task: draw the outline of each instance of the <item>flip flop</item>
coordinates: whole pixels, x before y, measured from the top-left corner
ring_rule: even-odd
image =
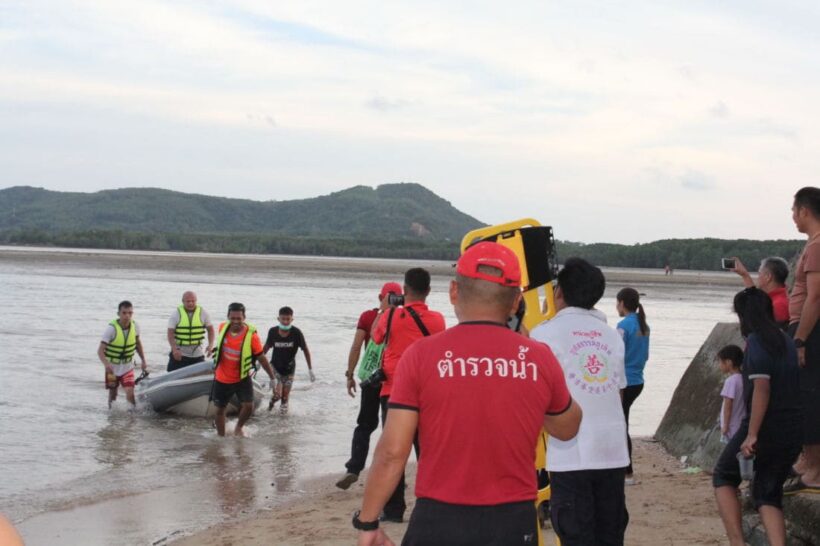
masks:
[[[802,479],[797,479],[796,481],[786,485],[784,485],[783,492],[784,495],[791,495],[803,493],[814,494],[820,494],[820,485],[809,485],[802,481]]]

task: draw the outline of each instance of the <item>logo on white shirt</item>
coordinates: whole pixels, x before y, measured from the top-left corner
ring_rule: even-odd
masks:
[[[602,337],[600,332],[590,331],[592,332],[572,332],[577,337],[582,337],[583,339],[574,343],[569,350],[568,382],[572,383],[583,392],[595,395],[604,394],[618,388],[620,375],[609,362],[613,355],[612,348],[606,343],[596,338]]]

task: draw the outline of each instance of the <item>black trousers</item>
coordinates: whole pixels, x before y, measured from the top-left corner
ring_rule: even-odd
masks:
[[[629,412],[631,406],[643,390],[644,384],[638,384],[640,385],[627,386],[623,392],[622,405],[625,418],[627,431],[628,449],[629,457],[630,461],[629,465],[626,469],[626,474],[631,475],[633,471],[631,453],[632,455],[632,444],[629,432]]]
[[[490,506],[467,506],[443,503],[430,499],[422,498],[417,501],[401,546],[535,546],[538,542],[536,513],[534,501],[528,501]]]
[[[560,472],[550,472],[551,492],[550,508],[553,527],[563,546],[622,546],[629,517],[626,506],[624,488],[624,467],[615,469],[587,470]]]
[[[369,451],[370,439],[373,432],[378,428],[380,407],[380,386],[370,387],[360,387],[360,407],[356,426],[353,433],[350,458],[345,465],[348,472],[359,475],[364,468]]]
[[[387,517],[403,517],[406,507],[406,503],[404,497],[406,487],[405,474],[403,471],[402,475],[396,488],[388,500],[383,509],[384,513]],[[389,397],[384,395],[380,400],[382,415],[382,424],[383,428],[387,417]],[[420,452],[418,440],[418,435],[417,431],[414,440],[414,447],[417,460],[418,460]]]
[[[820,321],[817,322],[805,342],[806,367],[799,369],[799,382],[801,398],[803,409],[803,445],[815,445],[820,444]],[[789,334],[793,337],[799,325],[797,322],[789,326]]]

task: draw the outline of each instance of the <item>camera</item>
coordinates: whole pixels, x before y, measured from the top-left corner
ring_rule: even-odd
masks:
[[[736,260],[731,258],[722,258],[721,261],[721,265],[722,269],[727,270],[731,270],[735,268],[736,266]]]
[[[368,377],[361,381],[360,385],[362,388],[371,387],[378,387],[381,383],[387,379],[387,377],[383,369],[380,367],[370,374]]]
[[[392,293],[388,293],[388,304],[392,306],[403,306],[405,300],[404,295],[399,294],[399,295]]]

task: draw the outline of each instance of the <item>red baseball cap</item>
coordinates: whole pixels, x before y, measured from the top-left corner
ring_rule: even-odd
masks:
[[[518,258],[512,250],[498,243],[485,241],[469,247],[459,259],[456,265],[456,272],[465,277],[479,279],[511,287],[519,287],[521,282],[521,273]],[[498,270],[498,275],[479,270],[479,266],[486,266]]]
[[[400,296],[403,292],[402,286],[395,282],[389,282],[385,283],[381,289],[379,296],[381,298],[385,297],[389,293],[393,293]]]

